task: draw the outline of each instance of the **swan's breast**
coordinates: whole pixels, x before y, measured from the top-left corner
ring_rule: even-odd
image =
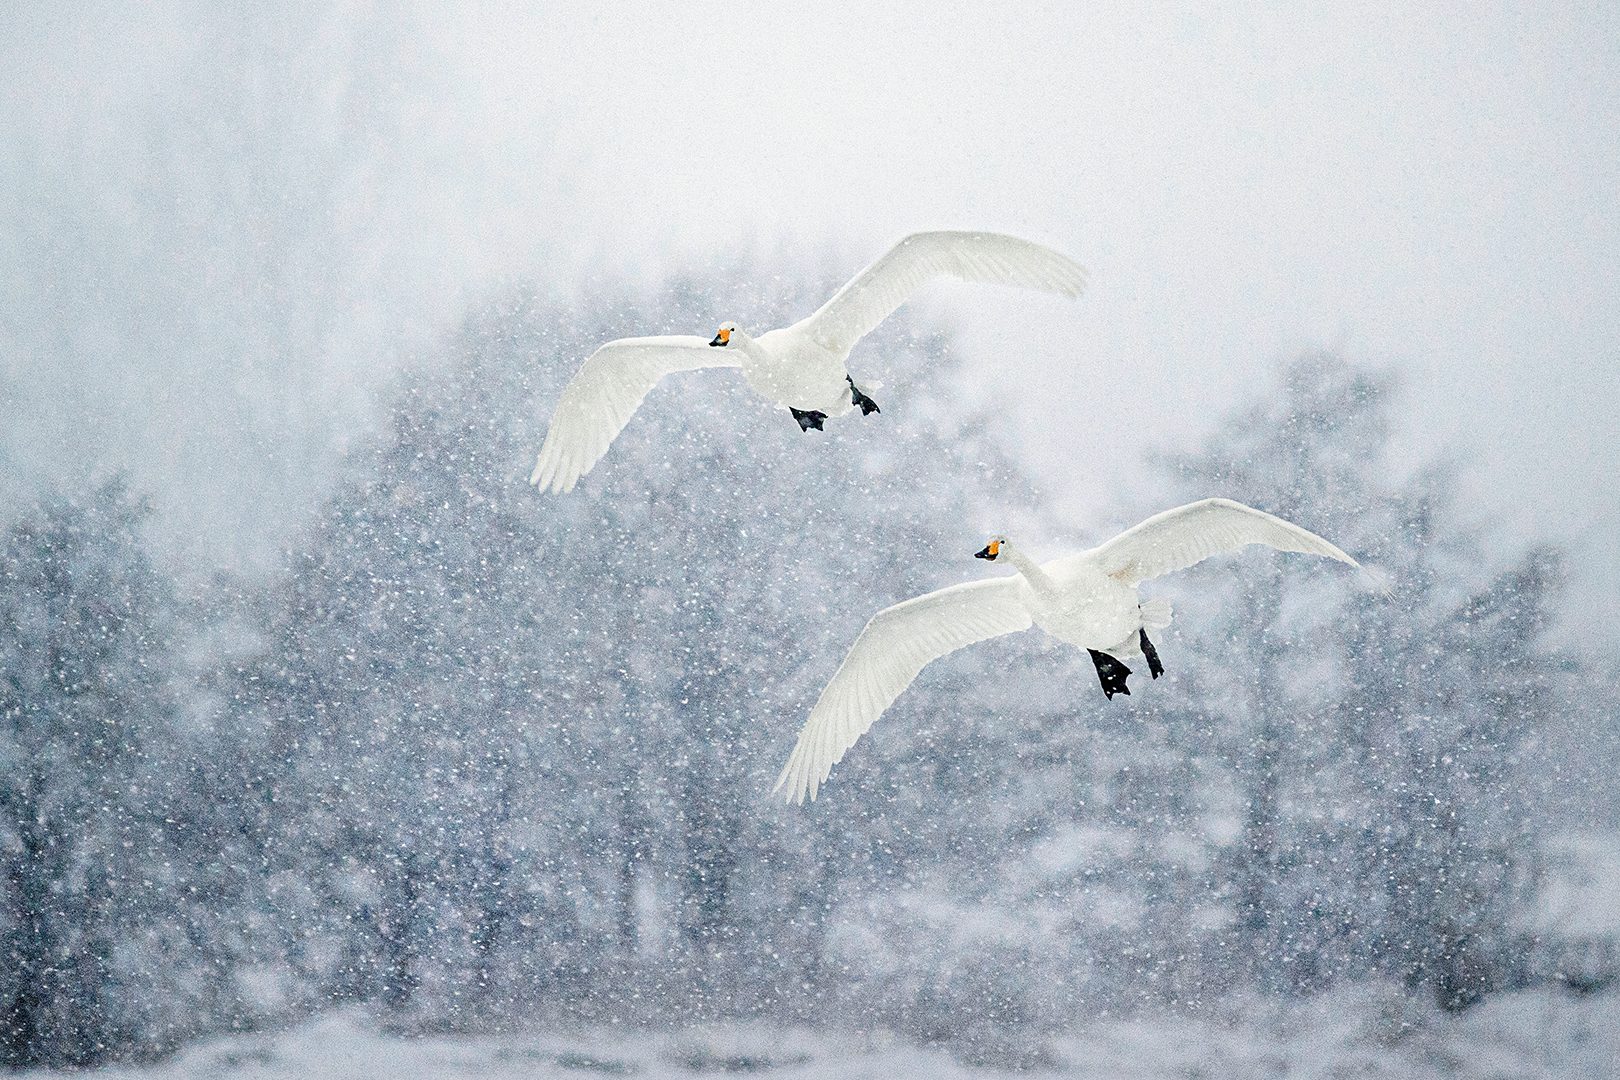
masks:
[[[1036,601],[1035,622],[1054,636],[1083,648],[1105,649],[1117,644],[1135,630],[1139,624],[1136,590],[1087,566],[1067,567],[1054,592]]]
[[[745,379],[755,391],[777,403],[805,410],[818,410],[834,415],[847,410],[849,403],[849,388],[845,378],[844,356],[835,351],[827,350],[806,335],[791,332],[791,328],[772,331],[758,338],[757,349],[745,355],[742,371]]]

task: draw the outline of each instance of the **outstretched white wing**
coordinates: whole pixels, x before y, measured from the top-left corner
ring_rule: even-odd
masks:
[[[1076,297],[1086,285],[1086,271],[1067,257],[1038,244],[1007,235],[977,232],[940,231],[911,234],[846,284],[819,309],[800,324],[824,347],[846,351],[897,309],[914,291],[934,279],[945,278],[1020,286]]]
[[[1356,560],[1325,539],[1283,519],[1225,498],[1211,498],[1159,513],[1082,556],[1112,576],[1131,585],[1191,566],[1216,554],[1235,551],[1252,544],[1264,544],[1279,550],[1320,555],[1360,568]]]
[[[789,803],[813,800],[832,768],[931,661],[976,642],[1030,628],[1033,619],[1022,597],[1022,583],[1016,576],[970,582],[942,589],[887,608],[872,618],[817,701],[773,790],[784,791]]]
[[[710,346],[705,339],[694,336],[658,336],[615,340],[602,346],[589,357],[563,391],[529,482],[542,489],[566,493],[599,461],[651,389],[665,376],[679,371],[719,367],[740,367],[739,355],[731,349]]]

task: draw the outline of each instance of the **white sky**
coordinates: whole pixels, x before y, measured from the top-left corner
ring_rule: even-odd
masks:
[[[938,287],[923,302],[961,328],[1006,426],[1077,519],[1115,499],[1144,448],[1190,443],[1283,358],[1320,346],[1399,370],[1406,386],[1405,443],[1419,453],[1450,447],[1468,460],[1480,519],[1500,519],[1504,540],[1546,536],[1573,547],[1577,589],[1597,595],[1611,645],[1620,599],[1620,505],[1614,413],[1620,394],[1620,11],[1612,4],[1170,5],[577,5],[471,5],[293,5],[270,14],[218,16],[205,5],[18,6],[0,17],[0,140],[0,228],[18,241],[0,254],[0,385],[18,416],[0,450],[20,474],[128,461],[156,489],[192,563],[262,559],[278,527],[238,528],[264,513],[291,524],[342,440],[363,427],[367,401],[402,357],[428,352],[474,298],[528,275],[576,285],[605,274],[649,280],[737,247],[801,246],[853,271],[908,230],[946,226],[1003,229],[1055,244],[1091,268],[1094,288],[1080,303],[981,289]],[[865,357],[893,397],[912,376]],[[77,280],[78,259],[112,260]]]

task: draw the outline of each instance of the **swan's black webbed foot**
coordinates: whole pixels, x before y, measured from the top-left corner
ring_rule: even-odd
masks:
[[[1105,695],[1110,701],[1115,694],[1131,695],[1127,683],[1127,678],[1131,673],[1131,669],[1112,655],[1095,650],[1087,649],[1095,665]]]
[[[1165,672],[1155,647],[1148,638],[1144,628],[1139,630],[1139,643],[1142,651],[1147,661],[1152,678],[1157,679]]]
[[[846,375],[846,380],[850,387],[852,403],[860,408],[863,415],[882,412],[877,403],[861,391],[853,382],[852,377]]]
[[[824,431],[823,424],[828,415],[820,411],[803,411],[789,407],[790,412],[798,422],[802,431],[807,432],[812,429]]]

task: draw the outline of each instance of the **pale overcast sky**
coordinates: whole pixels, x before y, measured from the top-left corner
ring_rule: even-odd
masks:
[[[1469,498],[1508,542],[1544,536],[1573,548],[1577,589],[1596,593],[1611,644],[1620,598],[1620,506],[1614,414],[1620,392],[1620,8],[1610,4],[1112,5],[739,5],[295,4],[242,16],[203,4],[22,4],[0,17],[0,400],[10,406],[0,460],[11,484],[127,463],[157,499],[192,565],[261,560],[309,502],[343,441],[364,430],[368,402],[395,366],[430,352],[473,300],[528,277],[569,285],[603,273],[649,282],[737,247],[796,247],[854,270],[908,230],[947,226],[1008,230],[1059,246],[1092,269],[1093,289],[1078,304],[1008,292],[935,288],[923,304],[961,329],[1004,424],[1077,519],[1113,501],[1130,478],[1108,462],[1194,441],[1218,412],[1247,398],[1276,361],[1321,346],[1400,371],[1405,389],[1403,446],[1418,454],[1449,448],[1471,464]]]

